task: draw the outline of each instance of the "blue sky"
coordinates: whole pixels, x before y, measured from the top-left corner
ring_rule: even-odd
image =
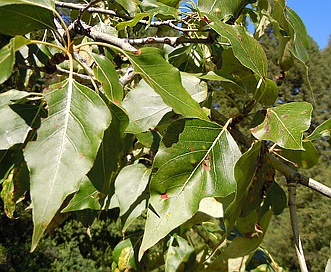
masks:
[[[287,6],[291,8],[300,16],[304,23],[307,29],[308,33],[318,44],[320,49],[326,48],[329,38],[329,34],[331,34],[331,20],[330,16],[331,6],[331,0],[287,0]]]
[[[331,0],[287,0],[287,5],[295,11],[301,18],[306,26],[308,33],[318,44],[320,49],[326,48],[329,38],[329,34],[331,34],[331,20],[330,16],[331,8]],[[185,1],[183,1],[184,6]],[[197,0],[193,0],[194,2]]]

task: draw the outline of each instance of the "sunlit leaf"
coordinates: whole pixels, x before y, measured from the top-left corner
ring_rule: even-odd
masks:
[[[131,90],[124,99],[122,105],[126,110],[130,118],[130,123],[127,128],[127,132],[136,133],[144,132],[155,128],[159,122],[166,113],[171,111],[171,108],[163,102],[162,97],[153,90],[145,81],[141,81],[138,86]],[[195,77],[187,74],[182,74],[182,84],[194,100],[201,102],[205,100],[207,96],[207,84]],[[136,107],[138,103],[139,107]]]
[[[93,70],[95,75],[96,79],[102,83],[102,87],[108,99],[115,103],[121,103],[123,96],[123,91],[122,87],[119,82],[118,78],[118,74],[117,74],[114,66],[109,59],[104,56],[93,53],[91,53],[91,57],[93,58],[94,62]]]
[[[35,0],[37,1],[29,0],[4,0],[0,2],[0,18],[7,18],[4,20],[0,20],[0,33],[8,35],[22,35],[38,29],[56,29],[54,22],[54,17],[53,12],[55,8],[54,1],[48,0]]]
[[[211,14],[218,17],[218,18],[222,20],[223,19],[227,20],[233,17],[237,18],[240,12],[247,4],[252,3],[257,1],[254,0],[198,0],[197,3],[200,10],[209,14]]]
[[[267,81],[262,81],[261,85],[256,91],[254,94],[254,98],[260,103],[267,106],[274,104],[278,96],[278,88],[276,84],[273,80],[267,79],[265,80]]]
[[[178,10],[177,9],[166,4],[163,4],[162,1],[152,0],[144,0],[142,3],[141,7],[143,12],[145,13],[149,13],[151,18],[156,17],[154,16],[163,17],[168,17],[170,16],[174,18],[177,18],[178,14]]]
[[[312,105],[306,102],[294,102],[267,109],[266,116],[263,122],[259,125],[251,129],[252,134],[259,140],[270,140],[276,143],[281,147],[289,149],[298,150],[303,150],[302,142],[303,132],[307,130],[310,125],[312,109]]]
[[[233,172],[235,164],[240,155],[238,147],[228,131],[224,128],[219,127],[218,125],[197,119],[191,120],[181,120],[172,125],[175,128],[168,128],[168,134],[181,134],[165,136],[164,140],[165,146],[161,147],[155,158],[153,166],[153,173],[150,185],[150,203],[151,207],[148,211],[147,219],[144,236],[139,255],[140,259],[143,253],[166,235],[172,230],[192,217],[198,211],[200,202],[204,197],[213,196],[227,196],[235,191],[236,186]],[[199,135],[199,140],[196,139],[196,135]]]
[[[107,107],[99,96],[90,89],[69,78],[63,82],[50,86],[45,93],[45,98],[48,104],[49,110],[49,117],[43,121],[41,127],[38,131],[38,137],[36,141],[28,144],[24,153],[30,171],[31,187],[30,193],[32,201],[34,228],[31,250],[34,250],[43,233],[64,200],[68,195],[78,190],[80,182],[92,166],[102,139],[105,130],[109,125],[111,117]]]
[[[127,269],[136,269],[136,267],[133,247],[131,242],[130,239],[126,239],[117,244],[113,251],[112,256],[118,267],[119,271],[124,271]]]
[[[280,154],[287,159],[297,166],[300,167],[306,168],[310,168],[317,164],[318,162],[319,157],[319,153],[315,146],[310,142],[309,141],[307,142],[303,142],[303,146],[304,150],[293,150],[285,149],[281,150]]]
[[[168,243],[168,249],[165,255],[165,271],[174,272],[179,271],[179,270],[181,266],[185,266],[185,271],[186,271],[191,267],[194,265],[195,255],[195,250],[186,240],[179,236],[175,234],[175,235],[170,237],[170,239]]]
[[[314,140],[323,137],[331,136],[331,118],[325,121],[317,127],[315,129],[309,136],[307,136],[305,140],[313,141]]]
[[[127,54],[134,68],[136,73],[140,74],[143,78],[154,90],[157,93],[161,96],[165,104],[171,107],[176,113],[181,114],[185,117],[190,118],[198,118],[206,120],[208,119],[204,111],[200,107],[199,105],[182,86],[179,71],[163,59],[160,49],[149,47],[141,49],[141,55]]]
[[[83,210],[85,209],[100,210],[101,206],[99,202],[99,193],[88,178],[84,177],[80,184],[79,189],[69,203],[61,212],[66,212]]]
[[[221,36],[228,40],[232,47],[233,52],[235,56],[243,65],[251,70],[255,73],[261,78],[266,78],[267,74],[267,59],[264,51],[262,47],[244,27],[239,25],[229,25],[223,22],[217,17],[212,15],[206,14],[206,15],[210,21],[209,26],[217,32]]]

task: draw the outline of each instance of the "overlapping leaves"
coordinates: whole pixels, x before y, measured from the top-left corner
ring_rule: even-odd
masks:
[[[139,255],[141,257],[145,250],[146,250],[155,244],[172,230],[192,217],[198,210],[200,201],[205,197],[212,196],[218,196],[223,197],[227,196],[235,191],[236,187],[234,176],[234,166],[240,155],[239,149],[229,132],[216,124],[196,119],[191,120],[183,120],[176,122],[169,130],[169,137],[165,136],[164,141],[165,146],[161,147],[155,159],[153,166],[154,168],[150,186],[150,207],[148,214],[144,236]],[[195,137],[199,134],[199,138]]]
[[[199,105],[182,86],[179,71],[167,62],[165,60],[162,56],[160,50],[156,48],[141,48],[141,55],[127,54],[134,68],[135,72],[140,74],[143,78],[154,90],[157,93],[161,96],[165,104],[169,106],[177,113],[189,118],[198,118],[206,120],[208,119],[206,115]]]
[[[100,97],[95,94],[92,90],[69,79],[57,84],[53,85],[46,91],[45,96],[49,109],[49,117],[42,122],[42,126],[38,131],[38,137],[36,141],[28,144],[24,154],[30,171],[31,187],[30,192],[32,201],[33,211],[34,229],[32,243],[32,250],[35,248],[41,236],[66,197],[70,194],[78,190],[79,186],[81,180],[93,165],[104,131],[108,126],[110,122],[110,114],[108,109]]]

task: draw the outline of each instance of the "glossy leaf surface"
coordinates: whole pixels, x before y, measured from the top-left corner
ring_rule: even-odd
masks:
[[[123,101],[122,105],[126,110],[130,118],[130,123],[126,130],[132,133],[139,133],[154,129],[167,112],[171,111],[171,108],[165,104],[161,96],[154,91],[145,81],[141,81],[138,86],[129,92]],[[182,74],[182,83],[184,88],[186,89],[193,99],[200,103],[206,99],[207,95],[207,84],[195,77],[186,74]],[[140,105],[137,109],[137,104]]]
[[[31,187],[30,193],[32,200],[33,210],[34,230],[32,242],[32,251],[35,248],[41,236],[66,197],[79,189],[79,183],[92,166],[94,161],[104,133],[110,122],[111,118],[109,110],[100,97],[95,94],[92,90],[72,80],[69,79],[57,84],[52,85],[45,93],[45,98],[48,104],[49,110],[49,117],[43,121],[41,127],[38,131],[38,137],[36,141],[28,144],[25,151],[25,157],[30,171]]]
[[[212,196],[227,196],[235,191],[236,186],[233,172],[234,166],[240,155],[238,147],[227,130],[215,124],[200,120],[192,119],[194,120],[179,121],[174,124],[174,129],[169,128],[168,133],[172,134],[176,131],[180,133],[179,135],[170,135],[170,139],[178,139],[178,141],[164,139],[166,146],[160,148],[153,165],[154,168],[150,186],[150,205],[153,207],[148,212],[145,232],[139,255],[141,257],[144,251],[152,246],[172,230],[192,217],[198,210],[200,201],[205,197]],[[199,140],[195,139],[195,135],[200,135]]]
[[[109,59],[104,56],[93,53],[91,53],[91,56],[94,61],[94,65],[93,68],[95,76],[102,84],[102,88],[106,95],[109,100],[116,103],[121,103],[123,96],[123,92],[122,87],[119,82],[117,73],[114,66]]]
[[[312,105],[306,102],[294,102],[267,109],[266,116],[263,122],[259,125],[251,129],[252,134],[259,140],[270,140],[276,143],[281,147],[289,149],[298,150],[303,150],[302,142],[303,132],[309,128],[310,124],[312,109]],[[297,124],[294,127],[293,124]]]
[[[223,19],[227,20],[231,18],[232,17],[237,17],[242,8],[244,8],[247,4],[255,2],[255,0],[198,0],[197,2],[200,10],[209,14],[216,16],[222,20]]]
[[[229,25],[223,22],[217,17],[212,15],[206,14],[207,18],[212,21],[209,24],[211,28],[215,30],[218,34],[227,39],[232,46],[232,49],[235,56],[241,63],[243,65],[251,70],[261,78],[265,78],[267,75],[267,59],[264,51],[261,46],[247,31],[244,27],[237,25]]]
[[[148,48],[142,48],[140,56],[131,54],[128,56],[135,70],[135,72],[140,74],[144,79],[154,90],[157,93],[161,96],[165,104],[171,107],[176,113],[181,114],[185,117],[190,118],[198,118],[208,120],[206,115],[199,105],[184,88],[181,83],[179,71],[167,62],[163,58],[159,49],[150,47]]]
[[[101,206],[99,202],[99,193],[88,178],[84,177],[80,184],[79,189],[69,203],[61,212],[64,213],[64,212],[77,211],[88,209],[95,210],[100,210]]]
[[[48,0],[39,0],[35,1],[29,0],[26,1],[22,0],[5,0],[0,2],[0,18],[6,18],[6,20],[0,20],[0,33],[8,35],[22,35],[30,32],[34,30],[50,28],[48,29],[55,29],[53,12],[54,8],[54,1]]]

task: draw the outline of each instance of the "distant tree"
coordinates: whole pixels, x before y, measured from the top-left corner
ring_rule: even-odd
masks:
[[[327,119],[309,132],[315,97],[310,85],[307,65],[309,38],[300,17],[281,0],[198,1],[182,7],[179,0],[121,1],[92,1],[86,5],[48,0],[7,0],[0,3],[0,31],[3,39],[0,54],[0,113],[2,117],[0,128],[1,196],[7,216],[14,219],[17,202],[25,198],[32,210],[33,228],[31,251],[35,250],[44,233],[53,231],[71,215],[79,217],[85,226],[89,226],[101,211],[118,208],[122,223],[123,240],[114,247],[112,270],[117,271],[150,271],[157,269],[168,271],[236,271],[244,267],[253,269],[261,265],[275,267],[271,257],[260,247],[272,216],[281,214],[288,201],[297,256],[301,271],[308,271],[298,230],[296,188],[300,184],[331,198],[331,189],[297,171],[298,167],[312,166],[318,163],[318,154],[312,142],[330,135],[331,119]],[[259,40],[270,28],[277,41],[277,63],[279,70],[276,75],[268,75],[268,58]],[[297,92],[305,94],[287,104],[288,98],[279,99],[281,81],[285,81],[296,62],[303,68],[293,78],[292,96]],[[137,218],[144,220],[144,232],[129,237],[126,232]],[[276,171],[286,178],[289,199],[275,179]],[[254,36],[246,30],[248,17],[255,26]]]

